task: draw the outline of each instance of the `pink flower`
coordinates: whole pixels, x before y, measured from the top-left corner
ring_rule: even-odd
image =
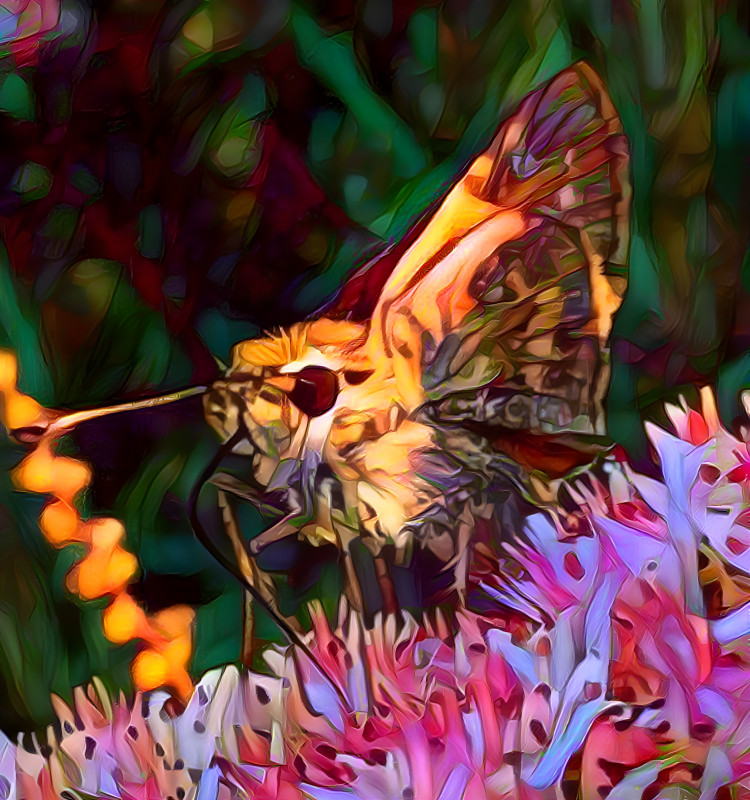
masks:
[[[36,61],[39,44],[58,24],[60,15],[60,0],[5,0],[0,7],[0,57],[10,54],[14,57],[16,65],[21,66],[32,64]]]

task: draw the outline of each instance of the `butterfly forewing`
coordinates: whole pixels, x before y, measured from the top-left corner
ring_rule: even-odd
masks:
[[[372,335],[375,350],[380,346],[396,363],[394,369],[419,386],[409,387],[411,394],[433,402],[490,385],[502,392],[506,409],[512,394],[524,394],[534,401],[516,403],[534,411],[523,425],[533,431],[604,432],[600,403],[606,384],[606,343],[613,313],[619,305],[625,286],[624,254],[627,246],[627,149],[618,118],[597,76],[580,64],[557,77],[549,86],[531,95],[498,134],[489,150],[476,160],[390,276],[375,312]]]

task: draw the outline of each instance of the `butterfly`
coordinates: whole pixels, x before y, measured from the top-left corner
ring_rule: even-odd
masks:
[[[534,475],[560,476],[591,461],[607,439],[603,405],[609,377],[608,341],[613,317],[625,294],[629,212],[628,147],[618,115],[601,79],[589,65],[579,62],[527,96],[397,255],[361,270],[340,293],[343,300],[324,315],[234,346],[229,370],[204,397],[205,418],[223,441],[222,455],[204,476],[216,490],[242,577],[278,612],[279,601],[274,582],[258,562],[280,542],[295,540],[333,547],[340,556],[346,595],[356,608],[387,610],[456,596],[463,602],[472,547],[490,519],[495,521],[533,499]],[[248,542],[241,533],[235,503],[246,500],[273,522]],[[402,580],[404,569],[417,577],[410,587]],[[194,512],[194,524],[201,528],[201,513]]]

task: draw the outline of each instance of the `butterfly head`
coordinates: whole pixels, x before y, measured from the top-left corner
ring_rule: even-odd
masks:
[[[253,456],[256,462],[255,476],[260,484],[267,485],[276,467],[285,459],[299,459],[309,437],[320,427],[327,427],[348,379],[354,381],[350,354],[362,336],[362,327],[351,323],[322,320],[315,323],[299,324],[274,336],[243,342],[234,347],[232,363],[225,378],[215,383],[205,399],[205,408],[208,422],[225,442],[237,436],[234,452]]]

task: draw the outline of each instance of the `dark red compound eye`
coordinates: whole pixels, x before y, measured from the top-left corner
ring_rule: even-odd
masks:
[[[338,380],[336,374],[325,367],[309,366],[294,375],[295,381],[295,386],[288,394],[290,401],[301,411],[309,417],[321,416],[332,408],[338,395]]]

